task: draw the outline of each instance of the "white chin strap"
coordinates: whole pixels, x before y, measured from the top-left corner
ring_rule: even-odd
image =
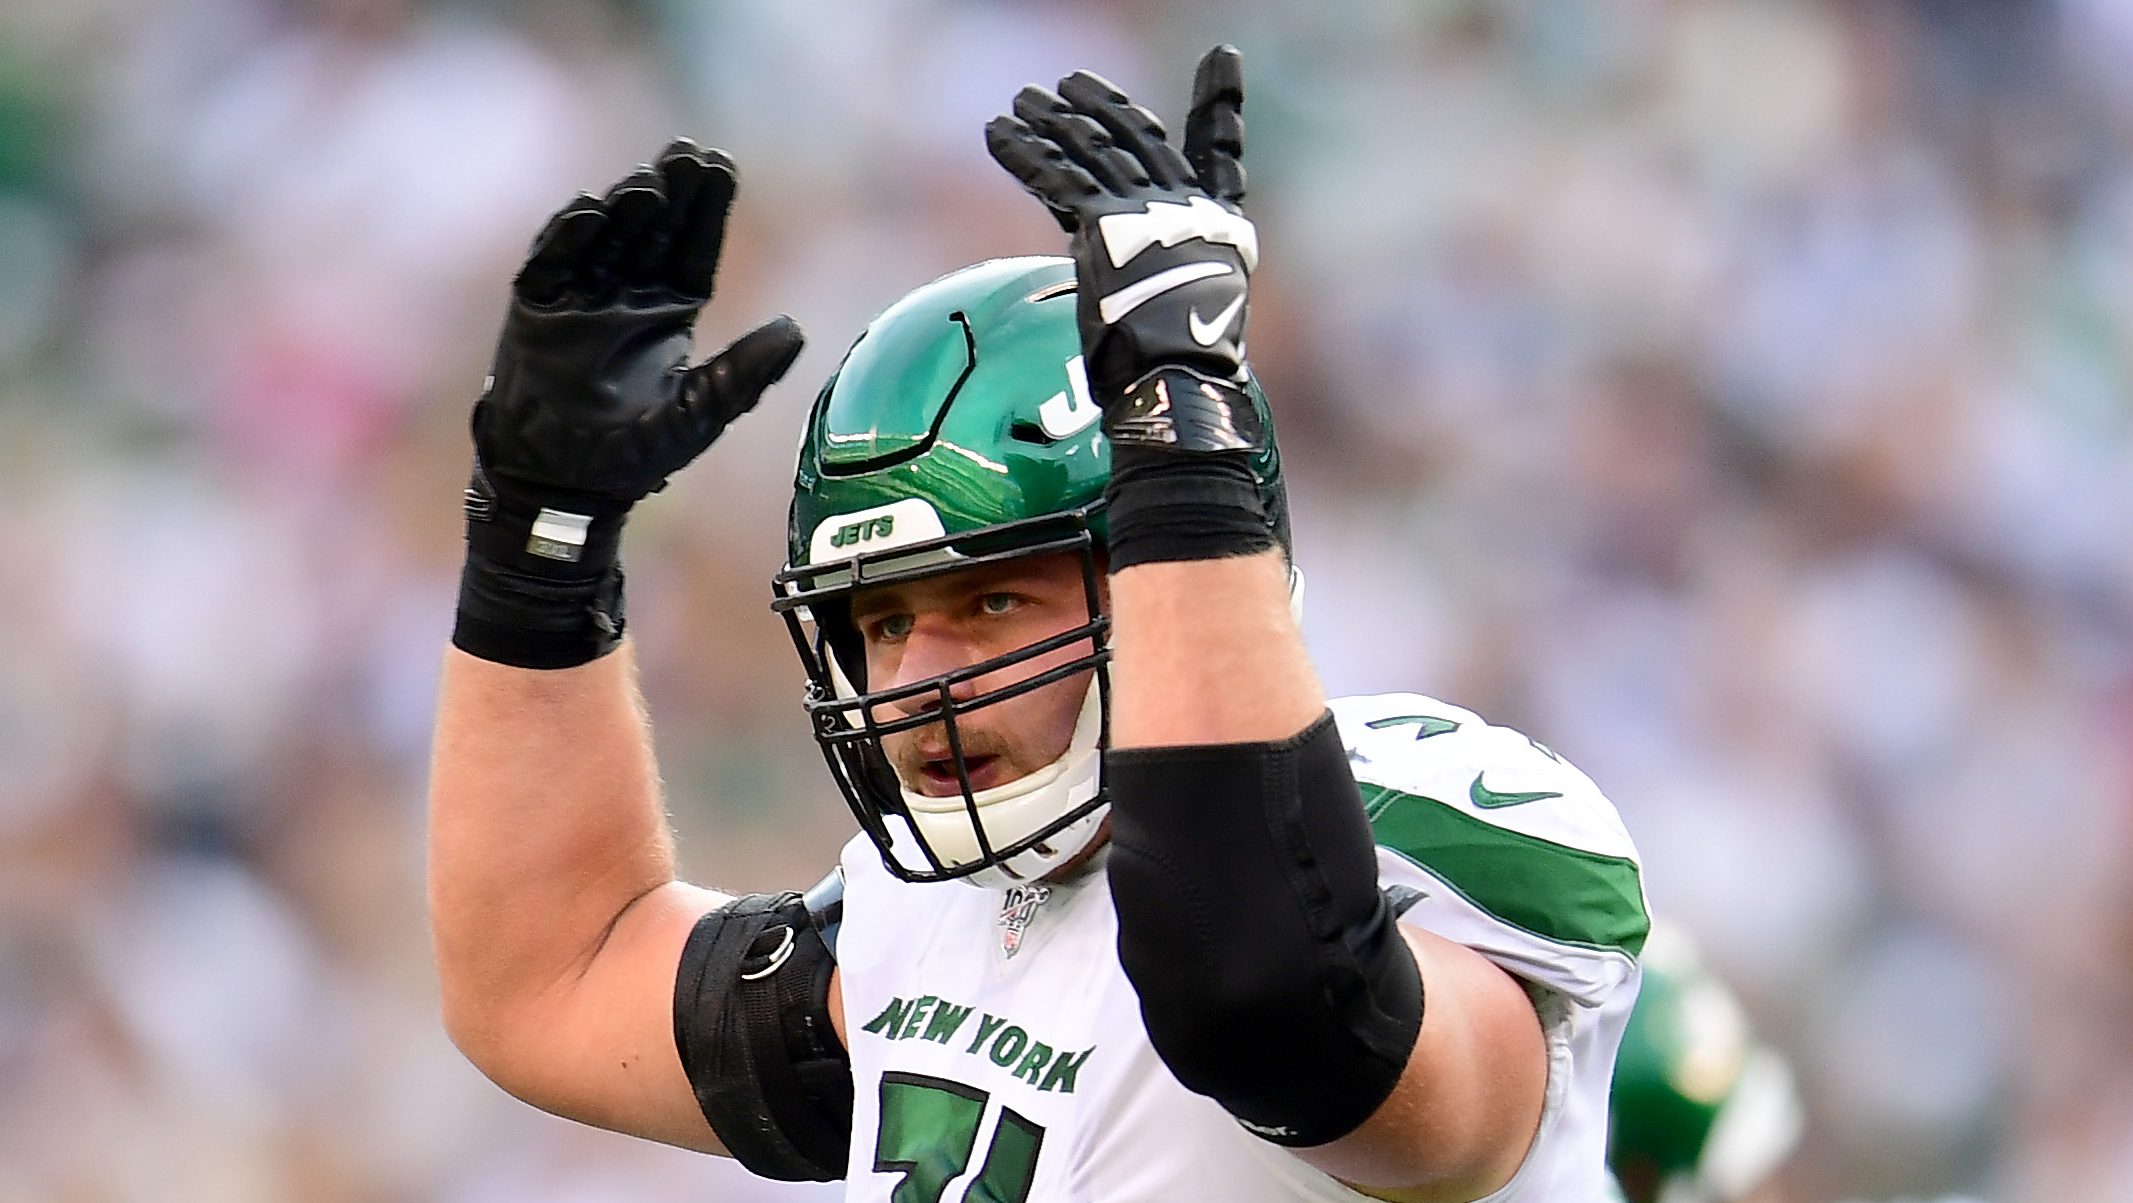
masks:
[[[996,849],[1018,843],[1096,795],[1100,783],[1102,707],[1094,681],[1090,682],[1068,750],[1057,760],[1016,780],[972,794],[988,846]],[[1002,888],[1044,878],[1090,847],[1109,808],[1100,807],[1021,853],[958,880],[984,887]],[[945,867],[953,868],[982,859],[964,795],[930,796],[899,788],[911,825]]]

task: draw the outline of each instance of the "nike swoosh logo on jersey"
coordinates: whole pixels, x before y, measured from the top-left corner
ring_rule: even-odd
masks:
[[[1234,269],[1229,264],[1209,261],[1178,265],[1136,281],[1101,299],[1099,303],[1099,316],[1106,325],[1113,324],[1133,310],[1164,293],[1197,281],[1231,273]]]
[[[1152,245],[1170,247],[1193,238],[1237,248],[1246,272],[1255,271],[1258,259],[1256,229],[1251,221],[1204,196],[1195,196],[1184,202],[1164,201],[1147,202],[1142,211],[1105,214],[1096,224],[1112,266],[1121,267]]]
[[[1246,297],[1241,293],[1210,322],[1203,321],[1196,309],[1189,309],[1187,314],[1189,333],[1195,342],[1204,347],[1212,347],[1223,335],[1244,305]]]
[[[1470,789],[1470,801],[1479,809],[1499,809],[1563,796],[1558,792],[1543,791],[1533,792],[1504,792],[1490,789],[1483,784],[1483,775],[1477,774]]]

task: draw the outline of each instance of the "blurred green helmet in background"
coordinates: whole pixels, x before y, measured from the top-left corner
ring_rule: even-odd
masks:
[[[1630,1203],[1735,1203],[1766,1182],[1798,1142],[1804,1120],[1789,1068],[1776,1052],[1757,1041],[1735,997],[1703,964],[1690,938],[1680,928],[1656,922],[1643,952],[1642,987],[1617,1056],[1610,1107],[1609,1164]]]
[[[1103,498],[1111,457],[1082,366],[1072,261],[1055,256],[990,260],[944,276],[903,297],[871,322],[814,401],[801,446],[789,522],[787,566],[774,580],[774,609],[785,617],[810,679],[806,707],[832,774],[891,871],[909,881],[972,877],[994,885],[1036,879],[1089,845],[1105,804],[1100,753],[1108,734],[1107,618],[1102,609]],[[853,590],[1020,558],[1071,552],[1080,555],[1089,614],[1086,624],[1016,651],[894,689],[870,689],[860,636],[848,619]],[[958,751],[962,796],[926,797],[901,787],[880,748],[882,735],[943,723],[957,748],[956,716],[1084,672],[1093,676],[1068,753],[1051,766],[1007,784],[973,791]],[[1079,650],[1071,662],[970,698],[953,698],[950,687],[1068,648]],[[1271,440],[1252,462],[1277,539],[1289,546],[1278,452]],[[879,707],[924,699],[934,704],[924,714],[883,720]],[[1263,394],[1253,381],[1247,388],[1271,429]]]

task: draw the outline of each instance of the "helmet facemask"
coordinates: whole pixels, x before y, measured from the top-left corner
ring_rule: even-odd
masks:
[[[1106,804],[1101,755],[1109,729],[1108,620],[1101,602],[1102,569],[1090,520],[1098,505],[882,548],[810,567],[792,567],[775,577],[773,609],[784,617],[809,678],[805,707],[833,778],[893,875],[921,883],[966,877],[979,884],[1008,885],[1040,878],[1059,869],[1093,842]],[[852,597],[860,590],[1060,553],[1074,553],[1079,564],[1086,621],[1022,647],[927,678],[882,689],[869,688],[863,639],[850,619]],[[1089,680],[1072,738],[1061,757],[1015,779],[980,790],[972,785],[962,719],[977,711],[1084,674]],[[940,726],[960,789],[937,797],[906,788],[892,767],[882,737]],[[955,697],[955,688],[1076,647],[1073,657],[971,697]]]

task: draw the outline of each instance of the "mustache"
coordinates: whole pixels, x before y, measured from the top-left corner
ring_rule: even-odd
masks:
[[[899,775],[907,780],[915,780],[931,758],[921,750],[934,746],[946,751],[948,744],[945,724],[934,724],[919,729],[882,739],[883,751]],[[986,756],[1001,756],[1016,764],[1016,751],[1011,739],[998,733],[958,723],[955,731],[965,762]]]

